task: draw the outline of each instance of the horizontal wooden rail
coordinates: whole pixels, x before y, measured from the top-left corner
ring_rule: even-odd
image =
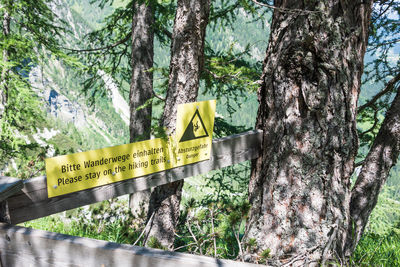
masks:
[[[10,177],[0,176],[0,202],[4,200],[13,195],[19,191],[23,188],[23,181],[19,179]]]
[[[224,260],[208,257],[160,250],[103,241],[37,230],[0,223],[0,235],[4,238],[0,238],[0,266],[14,267],[25,266],[57,267],[84,266],[122,267],[129,266],[152,267],[177,267],[181,266],[188,267],[251,267],[260,266],[254,264]]]
[[[41,177],[35,178],[25,181],[23,189],[3,202],[0,208],[0,221],[15,224],[27,221],[71,209],[109,199],[119,196],[147,189],[204,173],[248,160],[257,158],[261,150],[262,136],[262,131],[255,130],[219,139],[213,141],[211,158],[208,160],[141,177],[127,180],[61,196],[48,199],[47,192],[46,177]]]

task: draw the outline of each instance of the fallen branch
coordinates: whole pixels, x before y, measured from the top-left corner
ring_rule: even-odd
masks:
[[[141,238],[145,232],[147,228],[150,224],[151,223],[155,213],[154,211],[151,215],[151,216],[148,221],[143,230],[139,236],[134,243],[133,245],[134,247]]]

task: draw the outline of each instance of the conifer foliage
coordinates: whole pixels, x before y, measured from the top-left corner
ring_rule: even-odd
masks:
[[[21,138],[19,133],[24,131],[31,132],[35,132],[35,125],[39,124],[44,118],[37,96],[33,92],[28,80],[30,69],[41,61],[46,53],[51,53],[56,57],[70,61],[70,58],[60,51],[59,44],[62,38],[63,28],[63,21],[55,15],[51,9],[51,1],[45,0],[32,1],[22,0],[0,0],[0,7],[1,30],[0,37],[0,71],[1,75],[0,88],[0,148],[1,166],[8,159],[13,156],[23,154],[24,149],[33,148],[34,144],[29,145],[23,138]]]

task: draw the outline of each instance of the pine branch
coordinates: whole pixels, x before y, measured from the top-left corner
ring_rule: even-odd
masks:
[[[372,48],[368,49],[368,51],[371,51],[380,47],[388,45],[392,45],[400,42],[400,38],[396,38],[391,40],[381,42],[375,45],[372,45]]]
[[[373,131],[378,124],[379,121],[378,116],[378,111],[380,110],[376,109],[375,108],[374,117],[374,124],[367,130],[361,133],[360,136],[361,137],[370,132]]]
[[[198,247],[200,251],[200,254],[203,255],[201,245],[199,241],[198,241],[191,228],[191,226],[188,220],[187,225],[188,231],[189,231],[193,239],[197,244]]]
[[[166,101],[166,99],[158,94],[153,90],[153,93],[154,97],[155,97],[164,102]]]
[[[110,45],[102,47],[89,49],[74,49],[63,47],[62,48],[69,51],[76,52],[92,52],[104,50],[109,50],[126,42],[131,38],[132,32],[131,30],[123,39],[122,39]]]
[[[211,75],[214,79],[219,80],[225,80],[226,78],[237,79],[237,78],[241,73],[241,71],[239,71],[233,75],[229,74],[227,74],[220,76],[206,68],[204,68],[204,71]]]
[[[164,27],[163,29],[162,27],[162,32],[170,39],[172,39],[172,33],[169,31]]]
[[[356,168],[363,165],[364,163],[364,161],[364,160],[357,163],[356,162],[354,167]]]
[[[373,98],[363,105],[359,107],[358,107],[357,111],[360,112],[366,108],[375,105],[376,101],[381,97],[389,92],[393,90],[395,84],[399,81],[400,81],[400,73],[398,73],[394,78],[389,81],[384,89],[373,97]]]
[[[315,13],[323,13],[322,11],[318,11],[306,10],[298,9],[280,8],[273,5],[270,5],[265,3],[261,3],[256,0],[250,0],[253,2],[258,5],[273,9],[277,10],[281,12],[296,14],[301,13],[308,13],[306,14]]]
[[[389,10],[392,5],[392,4],[394,1],[395,0],[391,0],[390,3],[388,3],[386,7],[383,9],[385,3],[383,2],[382,2],[378,4],[380,7],[379,14],[375,16],[372,20],[372,23],[374,23],[380,18]]]
[[[188,247],[192,245],[197,245],[197,243],[193,242],[188,244],[172,249],[174,250],[172,251],[176,251],[183,248]]]

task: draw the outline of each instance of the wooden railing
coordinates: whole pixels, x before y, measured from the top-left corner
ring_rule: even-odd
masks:
[[[0,222],[0,236],[0,258],[3,266],[126,266],[197,266],[253,266],[244,263],[229,261],[224,261],[212,258],[150,249],[58,234],[9,225],[27,221],[123,195],[140,191],[186,178],[202,174],[248,160],[257,158],[260,154],[262,143],[262,131],[251,131],[219,139],[213,141],[211,159],[138,178],[123,181],[73,193],[52,198],[47,197],[46,177],[34,178],[23,182],[10,178],[0,177]]]

